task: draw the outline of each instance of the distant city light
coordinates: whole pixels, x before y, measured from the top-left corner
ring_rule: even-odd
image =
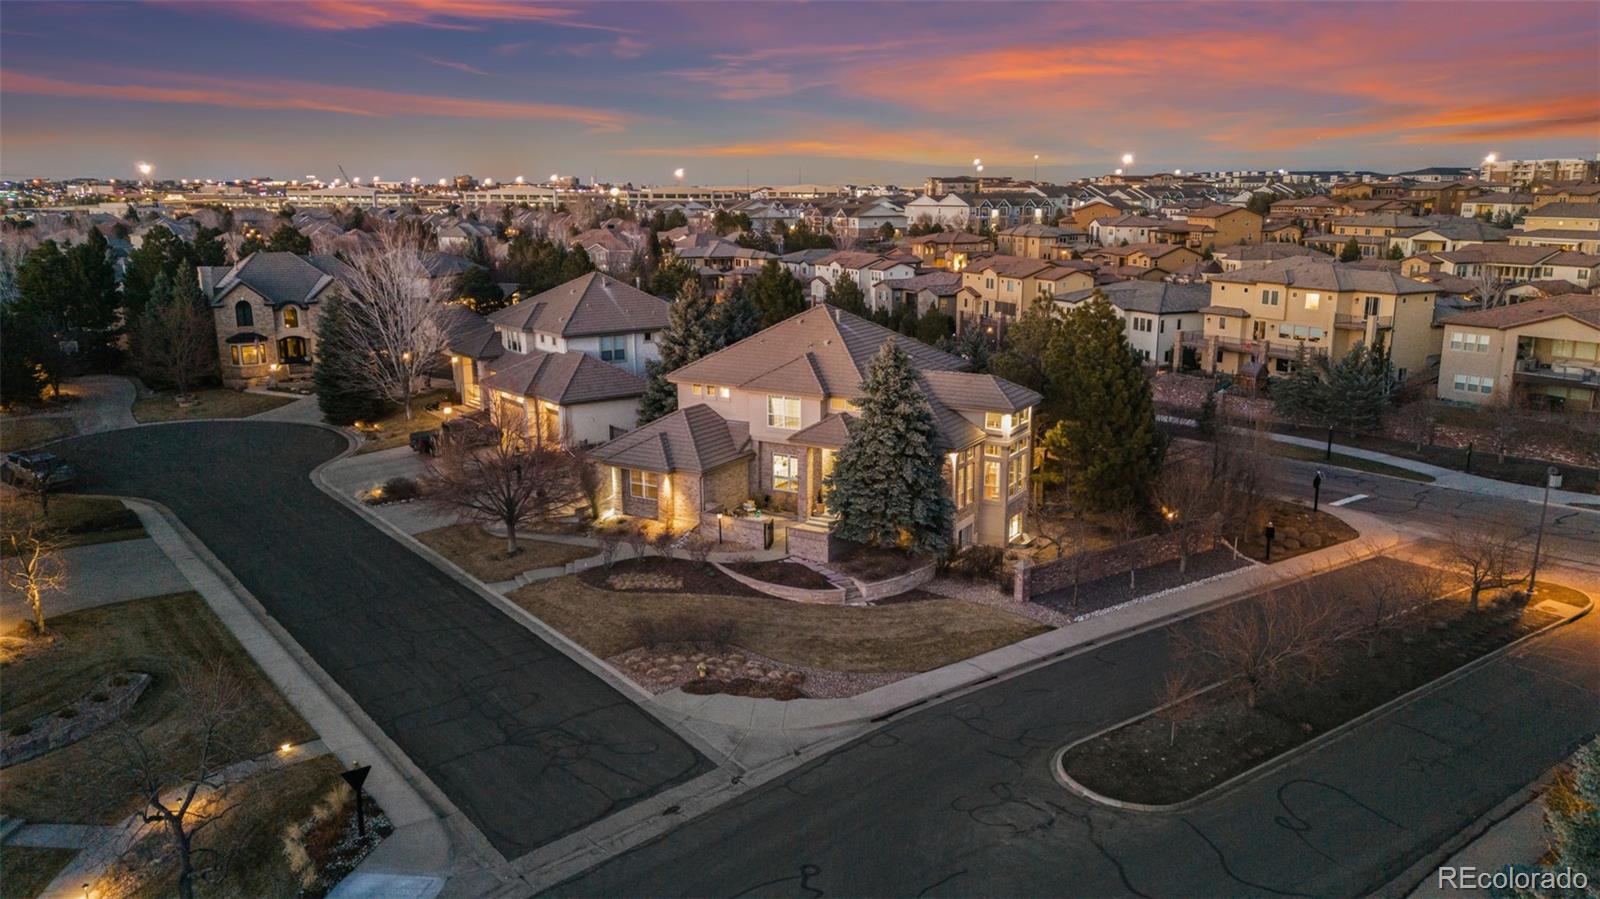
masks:
[[[1121,157],[1122,166],[1131,166],[1134,160],[1134,155],[1131,153],[1124,153]]]
[[[515,177],[514,182],[515,184],[520,185],[525,184],[525,177],[520,175]]]
[[[439,187],[444,187],[448,186],[448,179],[444,178],[440,178],[437,182]]]
[[[137,171],[143,176],[147,177],[153,173],[154,166],[147,162],[141,161],[136,164]]]
[[[414,185],[418,185],[420,182],[420,178],[416,176],[412,176],[409,180],[410,184]]]
[[[360,184],[361,180],[360,176],[357,176],[352,179],[351,184]]]
[[[495,179],[491,178],[486,178],[484,182],[484,187],[491,187],[495,186]]]
[[[616,197],[619,196],[620,192],[619,188],[615,187],[611,187],[609,192],[612,197]]]
[[[1497,160],[1497,154],[1492,152],[1485,156],[1484,160],[1485,164],[1494,164]]]
[[[1114,174],[1119,176],[1123,175],[1124,171],[1121,167],[1114,170]]]
[[[684,178],[685,174],[685,169],[680,167],[674,170],[673,174],[675,178],[680,180]]]
[[[1181,168],[1172,170],[1175,176],[1181,176],[1182,172]]]
[[[974,157],[972,164],[975,167],[981,165],[981,158]]]
[[[984,170],[984,166],[981,164],[976,165],[976,171],[981,174]]]

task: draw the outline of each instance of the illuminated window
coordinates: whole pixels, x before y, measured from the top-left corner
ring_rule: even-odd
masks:
[[[298,310],[292,306],[286,306],[283,310],[282,314],[284,326],[289,328],[298,327],[299,323],[299,319]]]
[[[789,430],[795,430],[800,428],[800,401],[798,397],[768,395],[767,400],[767,424],[770,428]]]
[[[1023,535],[1022,524],[1022,515],[1019,513],[1011,516],[1008,522],[1007,536],[1009,541],[1015,541],[1020,539]]]
[[[1029,447],[1028,442],[1022,442],[1017,445],[1010,458],[1009,483],[1009,494],[1015,495],[1025,490],[1029,463],[1028,457]]]
[[[233,365],[239,366],[260,365],[266,362],[264,344],[257,344],[231,345],[230,350],[230,360]]]
[[[630,495],[637,498],[655,500],[659,495],[659,475],[653,472],[637,470],[630,470]]]
[[[1000,498],[1000,463],[996,461],[985,461],[983,467],[983,495],[985,499],[993,500]]]
[[[1305,297],[1305,310],[1312,311],[1319,309],[1320,303],[1320,293],[1308,292]]]
[[[798,457],[792,455],[774,454],[772,458],[772,470],[773,490],[779,492],[798,492]]]

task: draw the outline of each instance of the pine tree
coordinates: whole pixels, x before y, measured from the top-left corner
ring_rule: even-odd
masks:
[[[736,286],[730,294],[715,306],[714,321],[717,343],[721,346],[728,346],[754,334],[761,329],[759,312],[742,286]]]
[[[0,308],[0,405],[9,406],[16,403],[32,404],[39,400],[48,383],[47,379],[38,362],[41,329],[13,304],[2,304]]]
[[[826,303],[856,315],[866,317],[869,313],[864,294],[854,279],[842,276],[838,282],[830,285],[826,295]]]
[[[676,387],[665,377],[671,372],[699,359],[721,347],[717,332],[714,301],[702,294],[695,280],[684,282],[669,310],[669,320],[658,341],[660,357],[647,363],[647,380],[646,389],[640,400],[638,424],[642,425],[675,411],[677,407]]]
[[[384,406],[384,400],[362,384],[342,363],[357,351],[350,338],[349,330],[352,326],[344,307],[345,300],[336,294],[320,307],[316,329],[316,361],[313,374],[314,387],[320,409],[328,423],[346,426],[358,421],[374,419],[380,415]]]
[[[299,254],[307,254],[312,252],[312,244],[310,238],[304,235],[290,223],[286,222],[273,231],[267,243],[267,250],[275,252],[289,252]]]
[[[1097,511],[1114,511],[1141,506],[1160,467],[1163,445],[1156,425],[1150,384],[1141,363],[1127,342],[1124,323],[1103,295],[1098,292],[1066,313],[1061,331],[1047,353],[1045,374],[1058,387],[1065,467],[1070,474],[1069,487],[1076,500]]]
[[[1208,439],[1215,436],[1217,425],[1217,392],[1214,388],[1207,391],[1196,415],[1196,429],[1200,435]]]
[[[807,305],[803,287],[790,271],[775,260],[768,260],[757,275],[750,283],[748,290],[750,300],[760,314],[760,324],[763,329],[806,310]]]
[[[824,483],[830,507],[839,515],[832,532],[840,538],[873,546],[897,545],[914,552],[943,553],[949,550],[954,508],[942,469],[942,460],[934,445],[936,433],[931,408],[917,387],[910,357],[892,340],[886,342],[869,367],[858,403],[859,418],[850,428],[849,440],[836,456],[833,471]]]
[[[1297,352],[1295,364],[1288,377],[1274,379],[1271,384],[1271,395],[1278,413],[1288,419],[1314,425],[1324,425],[1328,423],[1330,401],[1329,392],[1318,370],[1318,364],[1311,360],[1305,347],[1301,345]]]
[[[1596,739],[1579,749],[1571,759],[1570,788],[1565,790],[1552,789],[1546,792],[1546,823],[1551,836],[1555,858],[1552,864],[1569,868],[1574,871],[1600,871],[1600,739]],[[1558,795],[1566,801],[1554,801]]]
[[[1373,348],[1358,344],[1327,371],[1328,408],[1331,414],[1329,423],[1353,432],[1373,431],[1381,426],[1383,415],[1389,404],[1391,373],[1387,357],[1381,347]]]
[[[1361,248],[1355,236],[1351,236],[1342,249],[1337,260],[1345,263],[1359,261],[1362,257]]]

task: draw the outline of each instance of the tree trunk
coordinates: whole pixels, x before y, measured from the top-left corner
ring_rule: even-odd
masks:
[[[1186,546],[1180,545],[1179,552],[1179,574],[1182,575],[1186,573],[1187,564],[1189,552]]]
[[[515,555],[518,551],[516,540],[515,521],[509,518],[504,521],[506,525],[506,552],[508,556]]]
[[[43,636],[45,632],[45,617],[43,608],[41,591],[37,585],[30,584],[27,590],[28,599],[34,615],[34,627],[38,636]]]
[[[174,835],[174,843],[177,850],[179,870],[177,888],[180,899],[195,899],[194,874],[188,836],[184,833],[180,822],[169,816],[168,823]]]
[[[1469,606],[1471,612],[1477,612],[1479,608],[1479,598],[1482,587],[1480,583],[1474,583],[1471,588]]]
[[[413,386],[411,377],[408,373],[405,378],[402,392],[403,394],[404,419],[409,422],[412,418],[411,402]]]

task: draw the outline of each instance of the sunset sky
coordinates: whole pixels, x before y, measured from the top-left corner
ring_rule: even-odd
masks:
[[[1600,150],[1600,6],[1592,2],[1091,4],[629,3],[535,5],[498,0],[325,0],[296,3],[8,3],[0,11],[0,175],[130,177],[136,160],[150,160],[163,177],[336,176],[339,163],[352,175],[434,179],[464,171],[504,179],[559,174],[659,184],[681,165],[692,183],[827,181],[916,183],[929,173],[966,171],[981,156],[989,174],[1031,175],[1059,179],[1107,172],[1124,151],[1136,153],[1135,171],[1278,167],[1402,169],[1435,164],[1475,164],[1491,150],[1504,157],[1591,156]]]

